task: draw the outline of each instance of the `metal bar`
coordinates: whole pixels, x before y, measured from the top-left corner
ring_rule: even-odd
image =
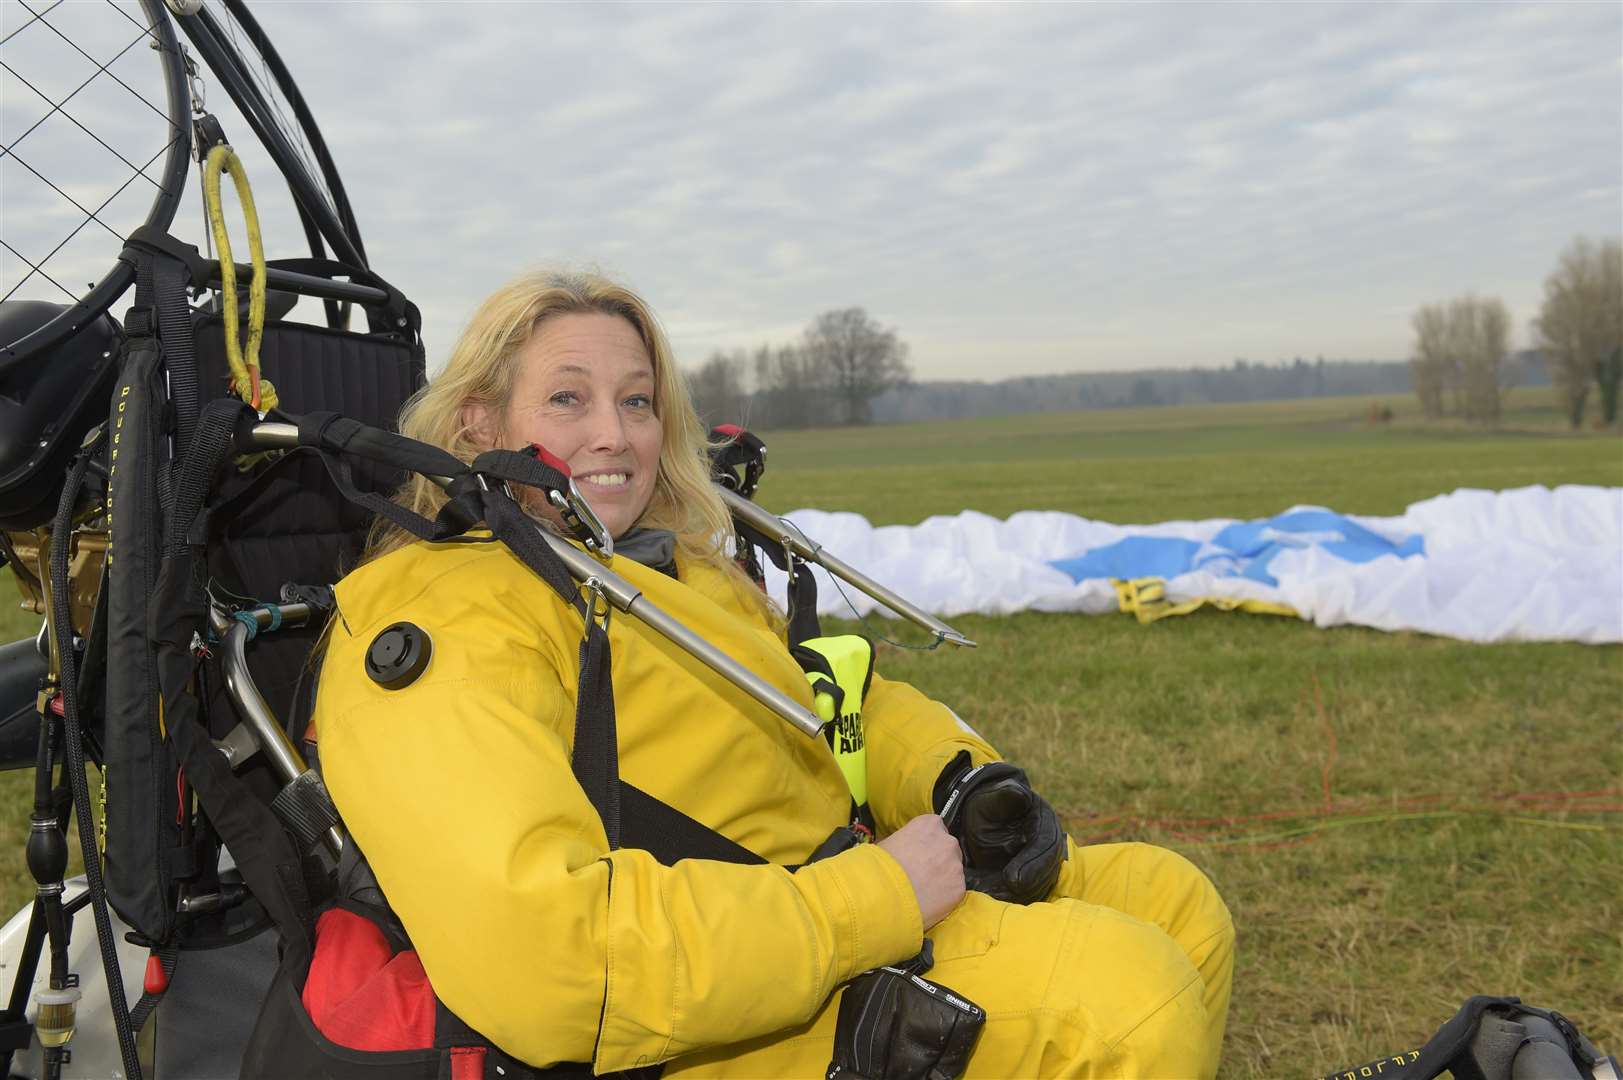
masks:
[[[276,718],[251,677],[245,659],[246,625],[210,607],[210,623],[222,640],[223,662],[228,692],[258,741],[263,752],[283,785],[291,783],[307,771],[307,767]],[[335,856],[341,853],[348,840],[340,825],[327,829],[326,842]],[[304,605],[286,605],[284,612],[304,607],[303,617],[308,618],[308,607]],[[257,612],[265,627],[271,618],[267,612]]]
[[[352,301],[365,305],[375,305],[387,302],[388,294],[380,289],[352,282],[337,281],[315,275],[303,274],[271,267],[266,267],[266,287],[313,297]],[[220,285],[221,279],[218,261],[209,261],[209,284],[213,287]],[[254,269],[248,264],[236,264],[239,280],[251,279]]]
[[[823,724],[819,716],[708,643],[647,599],[636,587],[595,558],[536,523],[537,532],[559,558],[577,583],[598,587],[616,610],[643,622],[744,691],[749,696],[808,736],[817,736]],[[238,448],[245,450],[284,449],[298,446],[298,427],[285,423],[260,423],[253,426],[252,446]],[[444,487],[451,478],[430,476],[430,480]]]
[[[942,641],[960,647],[976,647],[976,643],[929,613],[914,605],[830,553],[808,537],[795,524],[773,514],[736,493],[717,485],[716,490],[732,514],[787,548],[798,558],[822,567],[831,574],[865,593],[870,597],[937,636]]]
[[[696,634],[652,602],[627,580],[609,570],[604,564],[536,523],[537,531],[564,563],[575,580],[587,586],[599,588],[615,609],[639,620],[727,679],[755,700],[809,736],[818,736],[823,721],[815,714]]]

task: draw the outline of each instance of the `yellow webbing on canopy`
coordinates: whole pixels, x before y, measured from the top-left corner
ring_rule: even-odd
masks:
[[[1222,611],[1241,611],[1250,613],[1276,615],[1300,618],[1300,613],[1289,606],[1260,600],[1213,596],[1197,598],[1176,603],[1167,600],[1165,593],[1165,579],[1152,577],[1129,580],[1111,579],[1117,595],[1119,609],[1124,613],[1133,614],[1142,625],[1167,617],[1187,614],[1207,605]]]
[[[227,359],[231,374],[231,390],[261,414],[278,405],[276,390],[269,381],[260,378],[259,352],[263,334],[266,304],[265,261],[259,222],[250,186],[240,160],[229,145],[217,144],[207,154],[203,178],[206,212],[219,259],[223,299],[222,305]],[[242,208],[247,230],[253,276],[250,283],[247,347],[242,349],[239,339],[236,266],[233,260],[221,202],[221,170],[230,172]]]

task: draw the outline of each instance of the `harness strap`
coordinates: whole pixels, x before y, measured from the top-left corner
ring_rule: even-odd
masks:
[[[750,865],[765,865],[768,860],[675,808],[623,780],[618,780],[619,796],[623,815],[622,824],[623,837],[629,846],[649,851],[663,865],[669,866],[686,857]]]
[[[179,948],[178,943],[173,941],[154,949],[149,959],[149,976],[144,980],[142,996],[130,1011],[130,1023],[132,1030],[140,1032],[149,1014],[158,1006],[171,981],[177,963]],[[150,968],[154,961],[158,965],[162,977],[154,986]]]
[[[607,633],[592,612],[588,612],[585,638],[581,641],[574,741],[571,763],[572,771],[601,817],[610,850],[621,848],[622,812],[615,713],[610,665],[610,648]]]
[[[201,397],[186,288],[190,275],[183,265],[167,257],[152,257],[141,261],[152,265],[159,333],[162,344],[164,368],[168,376],[170,401],[174,411],[176,455],[184,454],[189,445],[195,428]]]

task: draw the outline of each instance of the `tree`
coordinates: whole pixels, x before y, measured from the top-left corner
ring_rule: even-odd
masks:
[[[1411,361],[1411,383],[1419,399],[1423,415],[1428,418],[1442,417],[1444,410],[1444,399],[1451,363],[1447,357],[1450,346],[1447,333],[1448,319],[1446,310],[1440,305],[1427,305],[1420,308],[1411,319],[1417,338],[1414,357]]]
[[[808,359],[825,379],[840,421],[845,424],[862,424],[871,421],[871,400],[888,389],[905,385],[911,376],[906,347],[894,330],[880,326],[860,307],[823,312],[810,324],[804,333],[804,348]]]
[[[828,391],[825,375],[812,360],[805,348],[793,345],[783,345],[775,348],[762,344],[753,355],[757,390],[754,399],[755,413],[754,422],[761,428],[804,428],[826,421]]]
[[[1623,375],[1623,242],[1613,239],[1597,242],[1579,236],[1562,252],[1555,270],[1544,281],[1544,303],[1533,325],[1538,343],[1543,349],[1563,405],[1573,428],[1581,426],[1589,390],[1596,385],[1600,391],[1603,422],[1617,423],[1619,390]]]
[[[689,389],[697,412],[708,428],[727,422],[743,424],[748,420],[749,396],[745,388],[746,360],[742,349],[729,354],[716,350],[701,367],[687,375]]]
[[[1505,304],[1497,298],[1478,298],[1469,296],[1454,302],[1451,308],[1454,324],[1450,329],[1457,341],[1456,354],[1459,359],[1458,377],[1461,389],[1462,413],[1466,419],[1487,423],[1497,423],[1501,413],[1501,372],[1508,349],[1510,314]]]
[[[1430,419],[1443,416],[1450,398],[1455,414],[1469,420],[1490,423],[1498,421],[1501,407],[1501,372],[1508,347],[1510,313],[1501,300],[1466,295],[1445,303],[1422,306],[1411,319],[1416,333],[1415,357],[1411,360],[1411,384],[1420,400],[1423,414]]]

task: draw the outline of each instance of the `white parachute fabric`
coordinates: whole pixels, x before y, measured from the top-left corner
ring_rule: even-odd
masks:
[[[1478,642],[1559,640],[1598,643],[1623,642],[1623,488],[1537,486],[1499,492],[1464,489],[1413,504],[1400,517],[1341,516],[1319,507],[1299,507],[1258,523],[1221,519],[1123,526],[1056,512],[1024,511],[1002,520],[971,511],[928,519],[918,525],[874,527],[859,515],[800,509],[786,516],[830,552],[924,609],[943,617],[972,613],[1004,614],[1027,610],[1100,614],[1120,610],[1113,578],[1161,577],[1168,603],[1217,598],[1285,605],[1320,626],[1361,625],[1389,631],[1412,630]],[[867,614],[878,606],[864,594],[816,570],[821,615]],[[768,590],[782,603],[785,575],[768,566]]]

